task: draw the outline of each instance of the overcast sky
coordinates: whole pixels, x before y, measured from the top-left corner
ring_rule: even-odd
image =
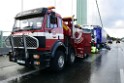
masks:
[[[101,14],[104,26],[105,27],[107,31],[111,36],[120,37],[124,36],[124,4],[124,0],[97,0],[98,2]],[[66,16],[70,16],[76,13],[76,0],[44,0],[23,0],[23,10],[28,10],[34,8],[45,7],[52,6],[56,6],[56,11],[62,15],[62,17]],[[21,11],[21,0],[2,0],[0,3],[0,12],[1,10],[0,17],[0,30],[9,31],[11,31],[13,26],[14,20],[14,18],[17,13]],[[95,2],[95,0],[88,0],[88,23],[91,24],[100,24],[98,13]],[[72,4],[73,2],[73,6]]]

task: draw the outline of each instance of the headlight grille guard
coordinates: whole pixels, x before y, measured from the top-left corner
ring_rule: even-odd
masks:
[[[32,36],[26,35],[13,35],[9,36],[8,38],[6,38],[5,42],[6,40],[6,46],[8,47],[17,48],[21,48],[24,49],[22,48],[31,49],[37,49],[39,47],[39,43],[38,39]]]

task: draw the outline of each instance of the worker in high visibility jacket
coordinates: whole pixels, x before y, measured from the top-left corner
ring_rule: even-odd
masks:
[[[94,40],[92,40],[91,45],[91,53],[97,53],[98,51],[97,47],[96,46],[96,42],[95,44]]]
[[[94,46],[92,46],[91,49],[91,53],[97,53],[98,51],[98,49]]]

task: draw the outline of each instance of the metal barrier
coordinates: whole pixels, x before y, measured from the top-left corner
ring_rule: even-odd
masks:
[[[6,47],[5,40],[11,33],[11,31],[0,31],[0,55],[4,55],[8,54],[11,49],[11,48]]]

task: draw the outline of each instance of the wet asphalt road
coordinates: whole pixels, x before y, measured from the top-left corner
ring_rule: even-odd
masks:
[[[123,73],[124,67],[124,44],[123,42],[119,44],[117,44],[115,43],[110,45],[112,49],[110,51],[106,50],[103,49],[99,54],[94,54],[87,58],[88,59],[81,60],[83,59],[78,59],[72,66],[68,66],[68,64],[63,71],[57,73],[57,72],[50,71],[49,69],[42,70],[38,71],[32,73],[33,69],[28,69],[26,68],[13,63],[8,62],[8,57],[0,57],[0,83],[37,83],[123,83],[124,71]],[[30,72],[29,76],[24,74],[28,72]],[[16,78],[17,77],[19,78]]]

